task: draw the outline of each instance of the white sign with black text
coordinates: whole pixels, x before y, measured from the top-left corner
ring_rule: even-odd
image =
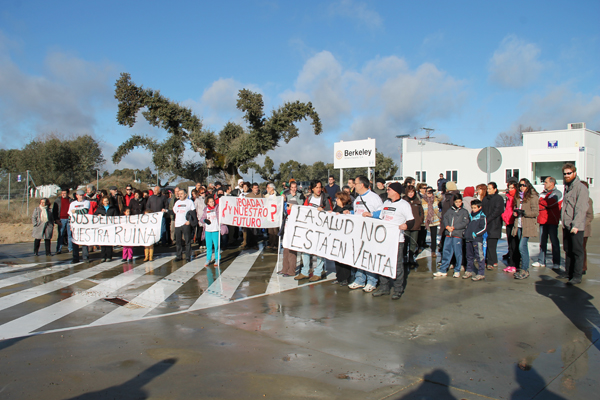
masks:
[[[365,140],[343,142],[338,142],[334,143],[334,168],[337,169],[351,168],[370,167],[375,167],[376,163],[376,143],[375,139],[367,139]]]
[[[73,242],[79,245],[98,246],[148,246],[160,241],[161,226],[163,219],[163,212],[153,213],[129,216],[121,216],[109,217],[96,215],[82,214],[71,214],[70,219]]]
[[[290,214],[287,219],[282,243],[284,248],[300,252],[311,254],[395,279],[398,247],[400,231],[398,225],[381,220],[354,215],[335,214],[331,212],[319,211],[312,207],[304,206],[292,206]]]

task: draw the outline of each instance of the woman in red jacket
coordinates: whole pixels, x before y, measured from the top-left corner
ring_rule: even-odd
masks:
[[[507,272],[516,272],[516,267],[514,257],[514,253],[519,254],[518,245],[518,240],[510,234],[512,233],[515,218],[513,214],[515,206],[516,184],[515,182],[510,182],[506,194],[506,201],[505,210],[502,215],[502,219],[506,225],[506,234],[508,245],[508,254],[507,267],[502,271]]]

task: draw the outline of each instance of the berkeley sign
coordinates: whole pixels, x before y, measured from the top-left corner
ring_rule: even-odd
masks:
[[[367,140],[362,140],[346,142],[340,142],[334,143],[334,168],[338,169],[347,168],[372,167],[376,166],[376,152],[375,139],[365,139]]]
[[[318,211],[313,207],[293,205],[287,219],[282,243],[283,247],[291,250],[315,255],[395,279],[396,273],[397,254],[400,231],[397,225],[377,219],[353,215],[336,214],[332,212]]]

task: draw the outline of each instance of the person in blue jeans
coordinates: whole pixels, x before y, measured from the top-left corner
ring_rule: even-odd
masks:
[[[61,252],[64,240],[65,233],[68,239],[67,243],[69,252],[72,252],[72,241],[71,230],[69,224],[69,214],[68,214],[70,203],[74,200],[69,197],[69,190],[64,188],[61,192],[60,197],[55,200],[52,211],[53,213],[54,221],[57,221],[57,226],[58,232],[56,252],[58,254]]]
[[[453,254],[456,259],[455,271],[453,276],[456,278],[460,277],[460,271],[462,263],[462,244],[464,231],[470,221],[469,212],[462,207],[462,197],[459,192],[453,195],[453,205],[444,215],[442,222],[442,226],[446,228],[444,232],[445,238],[442,254],[442,263],[439,270],[432,275],[435,277],[446,277]]]

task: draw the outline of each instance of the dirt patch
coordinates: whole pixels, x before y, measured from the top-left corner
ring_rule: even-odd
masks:
[[[0,244],[9,244],[25,242],[33,242],[32,232],[33,228],[33,224],[19,223],[0,223]],[[54,233],[56,234],[56,229]]]

